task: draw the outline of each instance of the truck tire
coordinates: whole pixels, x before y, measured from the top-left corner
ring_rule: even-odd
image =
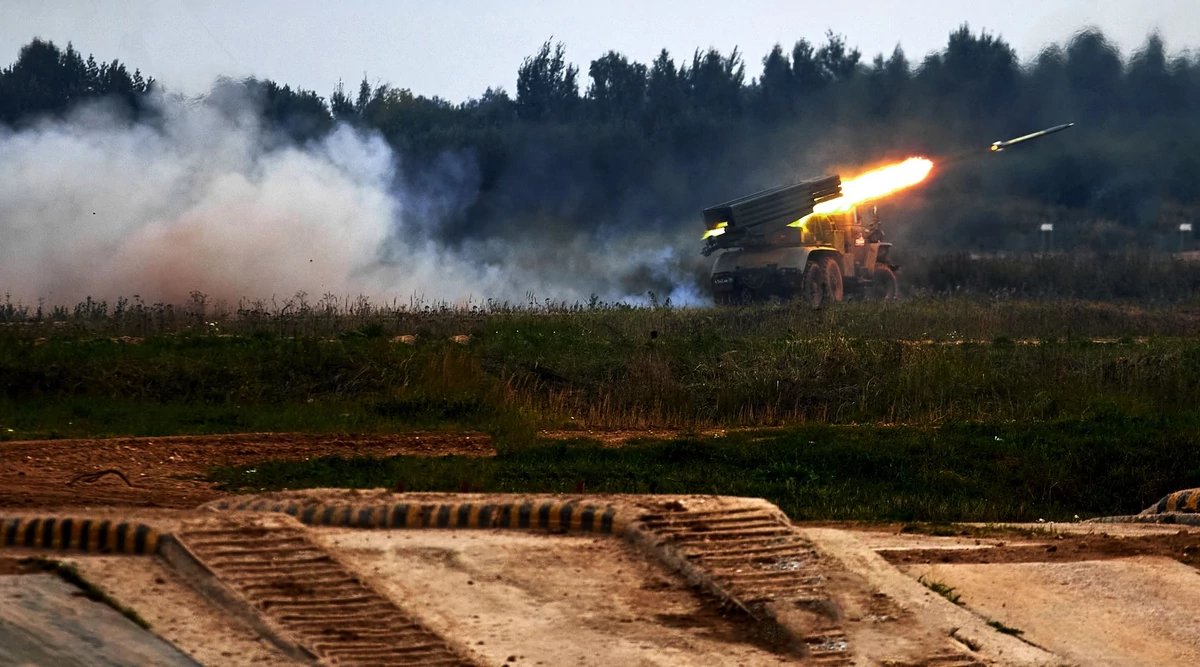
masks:
[[[821,266],[826,275],[826,282],[825,297],[829,303],[841,302],[844,297],[844,288],[842,271],[837,260],[833,257],[826,255],[819,260]]]
[[[884,264],[877,264],[875,268],[874,276],[871,287],[871,295],[873,299],[880,300],[896,300],[898,297],[898,281],[896,276],[890,267]]]
[[[827,282],[827,272],[820,262],[810,262],[806,266],[801,285],[799,295],[803,304],[814,310],[822,308],[826,304]]]

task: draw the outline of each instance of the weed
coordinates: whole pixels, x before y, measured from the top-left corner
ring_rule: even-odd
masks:
[[[952,603],[959,606],[965,606],[961,599],[961,595],[954,593],[955,588],[948,586],[943,583],[934,581],[927,581],[923,575],[918,578],[918,582],[922,584],[935,593],[943,597]]]
[[[959,535],[970,534],[952,525],[942,524],[907,523],[901,527],[901,532],[908,534],[921,534],[942,537],[951,537]]]
[[[990,620],[986,623],[999,632],[1010,635],[1017,636],[1024,634],[1024,631],[1019,629],[1008,626],[997,620]]]

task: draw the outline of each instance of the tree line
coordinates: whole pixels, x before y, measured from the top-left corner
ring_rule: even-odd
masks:
[[[682,59],[664,50],[648,65],[611,51],[590,62],[585,73],[568,59],[566,45],[548,41],[518,66],[515,95],[496,87],[460,104],[363,77],[356,90],[340,85],[327,96],[261,79],[220,82],[207,99],[215,102],[233,93],[252,99],[263,126],[283,140],[300,144],[318,139],[342,123],[378,132],[400,155],[401,186],[416,196],[451,177],[469,184],[467,200],[422,225],[445,244],[499,237],[515,238],[535,227],[541,235],[612,234],[635,230],[697,232],[700,208],[758,189],[838,170],[845,175],[886,160],[920,153],[934,157],[939,166],[927,187],[886,203],[906,240],[927,246],[990,250],[1029,249],[1038,222],[1055,222],[1063,243],[1105,249],[1175,243],[1174,229],[1200,210],[1200,88],[1200,56],[1171,52],[1155,33],[1127,58],[1100,31],[1086,30],[1024,62],[1001,37],[964,26],[950,34],[946,46],[913,63],[901,47],[867,60],[839,34],[777,46],[753,64],[739,51],[698,50]],[[155,80],[117,61],[99,63],[73,49],[36,39],[22,48],[16,62],[0,72],[0,123],[19,129],[47,116],[63,116],[87,100],[104,100],[135,122],[154,123]],[[988,143],[1063,122],[1077,122],[1078,128],[1013,155],[985,155]]]

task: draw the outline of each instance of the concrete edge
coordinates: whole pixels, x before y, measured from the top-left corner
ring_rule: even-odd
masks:
[[[558,501],[526,499],[509,502],[361,502],[305,503],[299,500],[250,498],[242,501],[221,500],[203,506],[218,511],[275,512],[290,515],[306,526],[372,529],[510,529],[593,534],[620,537],[643,553],[657,560],[669,569],[680,574],[688,583],[705,589],[724,603],[741,610],[756,622],[769,625],[785,634],[800,650],[805,651],[807,632],[794,624],[790,614],[782,613],[773,605],[748,605],[720,584],[706,571],[690,562],[682,553],[639,522],[640,518],[653,514],[648,510],[617,504],[590,504],[577,499]],[[738,499],[744,501],[759,500],[781,525],[791,527],[791,522],[777,506],[760,499]],[[837,620],[841,612],[830,600],[830,608],[818,610],[817,615]]]
[[[21,518],[0,518],[0,546],[5,547],[44,549],[99,554],[117,554],[148,556],[156,554],[163,537],[158,530],[144,523],[73,517]]]
[[[238,593],[227,586],[189,549],[171,534],[161,538],[159,554],[189,586],[217,608],[229,614],[235,622],[241,624],[267,640],[289,657],[305,664],[320,665],[317,657],[299,645],[291,641],[263,615]]]
[[[1200,514],[1185,512],[1163,512],[1158,513],[1101,517],[1086,520],[1086,523],[1134,523],[1157,524],[1175,524],[1193,526],[1200,526]]]
[[[1181,512],[1194,514],[1200,511],[1200,487],[1176,491],[1168,494],[1150,507],[1139,513],[1144,516],[1157,514]]]
[[[931,592],[918,582],[890,564],[853,535],[834,529],[796,527],[799,531],[810,539],[816,548],[827,556],[840,562],[849,570],[865,578],[872,588],[885,594],[903,608],[912,611],[919,610],[924,618],[932,619],[942,635],[972,649],[970,653],[998,666],[1007,667],[1078,667],[1042,648],[1020,639],[997,631],[987,625],[984,618]]]
[[[643,528],[639,522],[633,521],[622,536],[626,541],[647,555],[651,556],[682,575],[689,584],[704,588],[719,598],[724,602],[735,606],[756,620],[762,620],[762,615],[754,611],[730,593],[700,568],[689,562],[685,555],[650,530]]]
[[[690,584],[705,589],[726,604],[739,609],[756,622],[783,633],[794,650],[804,658],[810,654],[806,640],[808,633],[806,629],[793,623],[795,619],[781,613],[774,604],[756,605],[752,607],[717,582],[710,573],[694,564],[681,552],[660,535],[649,529],[643,527],[640,521],[633,520],[623,534],[625,540],[637,549],[678,573]],[[840,612],[830,599],[831,608],[824,615],[834,621],[839,620]],[[791,527],[791,521],[782,520],[781,524]]]
[[[444,503],[402,502],[326,503],[309,503],[260,499],[251,499],[242,502],[220,501],[204,506],[219,511],[241,511],[282,513],[293,517],[308,526],[378,529],[540,529],[555,532],[578,532],[613,535],[619,535],[626,529],[631,517],[628,509],[613,505],[595,505],[574,500],[537,502],[531,501],[493,503],[479,502]]]
[[[306,537],[315,546],[325,553],[338,567],[355,578],[359,585],[370,590],[383,599],[388,601],[405,616],[409,622],[422,628],[425,632],[441,641],[446,647],[466,664],[482,664],[483,658],[472,646],[471,641],[448,636],[435,630],[419,612],[414,611],[394,596],[390,594],[359,568],[351,564],[335,550],[330,548],[320,536],[310,535]]]

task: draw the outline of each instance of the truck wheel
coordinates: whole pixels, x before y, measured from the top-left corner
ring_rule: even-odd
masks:
[[[807,306],[813,309],[819,309],[826,303],[827,281],[827,272],[819,262],[809,262],[806,267],[802,281],[800,295],[802,302]]]
[[[822,267],[826,275],[826,287],[825,296],[829,302],[842,302],[844,295],[844,289],[842,271],[836,259],[826,255],[819,260]]]
[[[871,288],[872,298],[879,300],[894,300],[898,298],[898,281],[896,276],[890,267],[884,264],[876,264],[874,276]]]

